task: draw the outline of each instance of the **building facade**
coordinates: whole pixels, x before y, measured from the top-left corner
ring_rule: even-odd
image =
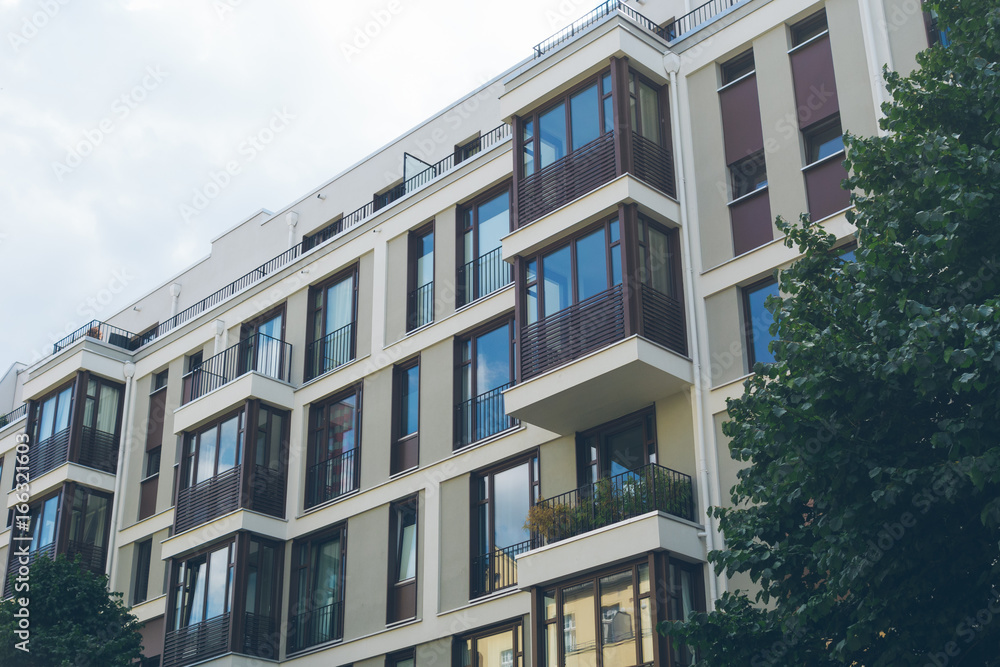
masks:
[[[109,579],[142,621],[147,664],[408,666],[545,667],[688,665],[694,655],[655,633],[656,623],[706,609],[728,588],[749,583],[714,576],[705,555],[724,544],[707,508],[725,504],[737,470],[721,431],[727,398],[737,396],[755,361],[769,361],[767,296],[776,293],[774,271],[794,260],[772,220],[807,213],[852,252],[842,135],[878,133],[881,65],[908,73],[935,33],[917,0],[714,0],[698,8],[679,0],[611,1],[537,46],[525,61],[279,212],[262,211],[213,240],[211,255],[104,322],[92,322],[55,344],[52,355],[26,368],[15,366],[1,382],[0,486],[9,491],[0,551],[9,596],[21,566],[14,544],[30,543],[28,560],[66,552]]]

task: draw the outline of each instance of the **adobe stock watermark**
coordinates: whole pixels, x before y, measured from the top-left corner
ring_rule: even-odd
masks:
[[[30,574],[32,533],[29,501],[30,497],[30,438],[25,432],[16,436],[14,479],[14,493],[17,504],[13,507],[14,513],[14,529],[10,540],[11,564],[17,563],[16,576],[11,587],[12,593],[25,595],[13,598],[16,608],[13,614],[17,626],[14,633],[20,641],[15,644],[15,649],[30,653],[30,597]],[[11,570],[9,576],[15,573]]]
[[[223,21],[233,12],[244,3],[244,0],[214,0],[213,7],[219,20]]]
[[[966,648],[974,642],[979,634],[1000,615],[1000,591],[993,590],[990,597],[985,606],[977,611],[974,616],[968,615],[956,626],[954,634],[957,639],[961,639]],[[925,667],[945,667],[951,664],[956,664],[962,660],[951,660],[962,656],[963,645],[957,641],[953,640],[946,643],[940,652],[928,653],[929,662],[925,663]]]
[[[133,111],[146,99],[150,92],[159,87],[169,74],[158,65],[146,67],[145,74],[139,83],[115,99],[110,106],[110,116],[104,118],[93,128],[84,131],[82,138],[69,148],[62,162],[52,162],[53,171],[60,182],[82,164],[85,158],[90,155],[119,124],[130,116]]]
[[[189,223],[202,212],[232,183],[233,177],[240,174],[244,166],[250,163],[274,141],[276,137],[285,130],[296,116],[283,107],[281,110],[275,109],[263,128],[246,138],[237,146],[236,153],[243,158],[228,161],[222,169],[209,171],[207,181],[201,186],[193,190],[191,201],[179,204],[179,214],[185,223]]]
[[[70,0],[36,0],[37,10],[30,15],[22,18],[20,29],[16,32],[8,32],[8,40],[15,54],[31,40],[35,38],[60,12],[62,7],[69,4]]]
[[[365,22],[363,26],[355,26],[353,38],[350,42],[341,42],[340,50],[349,64],[355,56],[359,56],[391,23],[396,15],[402,11],[403,7],[399,0],[389,0],[383,9],[370,10],[370,19]]]

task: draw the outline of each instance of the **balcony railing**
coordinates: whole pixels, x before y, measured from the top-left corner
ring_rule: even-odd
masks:
[[[517,184],[518,192],[517,221],[518,227],[523,227],[615,178],[616,171],[614,141],[615,132],[608,132],[563,157],[528,177],[520,179]]]
[[[687,348],[686,329],[684,311],[680,301],[642,283],[640,291],[643,327],[642,336],[682,355],[687,356]]]
[[[284,518],[284,509],[286,486],[286,474],[280,470],[275,470],[268,467],[254,464],[253,469],[253,475],[250,485],[250,508],[257,512],[280,518]]]
[[[633,170],[635,176],[660,190],[671,197],[676,197],[672,156],[668,150],[633,131],[632,136],[633,162]]]
[[[434,282],[432,281],[417,288],[409,293],[407,309],[408,314],[407,331],[413,330],[431,323],[434,319]]]
[[[320,462],[311,466],[307,469],[305,507],[309,508],[356,490],[359,486],[359,469],[356,449],[352,449],[332,458]]]
[[[490,553],[475,556],[472,560],[472,597],[480,597],[517,585],[517,566],[516,557],[538,546],[537,540],[528,540],[509,547],[494,550]]]
[[[625,337],[623,286],[618,285],[522,328],[521,333],[521,379],[526,380]]]
[[[505,414],[503,391],[514,385],[510,382],[458,404],[455,409],[455,447],[461,447],[492,436],[517,425],[519,421]]]
[[[711,0],[707,2],[664,26],[665,38],[669,41],[673,41],[697,28],[722,13],[746,0]]]
[[[107,549],[102,545],[97,545],[81,541],[70,540],[67,542],[66,555],[71,559],[80,556],[80,563],[83,568],[91,572],[98,574],[104,574],[106,561]]]
[[[355,342],[355,323],[353,322],[309,344],[306,350],[306,366],[305,379],[309,380],[354,360]]]
[[[269,616],[245,612],[244,617],[242,650],[244,654],[277,660],[279,653],[281,634],[278,628],[279,624],[278,620]]]
[[[329,605],[290,616],[288,636],[288,653],[294,652],[342,638],[343,612],[343,602],[336,602]]]
[[[238,465],[230,469],[193,486],[180,489],[177,497],[174,532],[179,533],[238,509],[240,505],[240,466]]]
[[[230,614],[226,613],[210,619],[165,633],[162,667],[180,667],[202,661],[227,652],[229,645],[230,623]]]
[[[30,446],[29,474],[31,479],[35,479],[68,461],[68,453],[70,429],[66,428],[50,437]]]
[[[458,268],[458,284],[457,305],[462,306],[484,297],[510,284],[513,279],[512,266],[502,259],[502,248],[498,247]]]
[[[155,336],[154,332],[149,332],[141,336],[128,331],[100,321],[93,320],[55,343],[53,347],[53,355],[82,338],[87,337],[103,341],[127,351],[133,351]]]
[[[559,45],[570,40],[577,35],[585,31],[605,17],[616,12],[620,12],[639,25],[667,40],[667,32],[651,20],[625,4],[624,0],[608,0],[584,16],[534,47],[534,57],[538,58]]]
[[[9,550],[7,575],[5,578],[4,593],[4,597],[10,597],[13,593],[18,571],[21,566],[20,557],[17,553],[15,547]],[[41,547],[35,551],[30,553],[28,557],[28,567],[40,558],[45,557],[51,559],[55,559],[55,545],[54,542]]]
[[[693,481],[690,476],[655,464],[648,465],[619,474],[539,502],[529,510],[529,523],[533,529],[534,537],[546,543],[553,543],[655,511],[659,511],[689,520],[694,521]]]
[[[118,444],[115,439],[115,435],[92,427],[82,427],[78,462],[82,465],[113,474],[117,472],[118,452]]]
[[[258,333],[240,341],[222,352],[206,360],[198,367],[183,377],[182,404],[185,404],[221,387],[250,372],[254,372],[283,381],[290,381],[291,344],[279,340],[263,334]]]
[[[7,414],[0,416],[0,429],[5,427],[26,416],[27,412],[27,404],[23,404]]]

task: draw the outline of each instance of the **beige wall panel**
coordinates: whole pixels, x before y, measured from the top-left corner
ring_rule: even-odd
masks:
[[[659,464],[694,477],[697,473],[692,415],[693,415],[689,392],[684,391],[657,402],[655,410],[657,437],[657,460]]]
[[[469,604],[470,584],[469,577],[461,574],[469,572],[470,562],[470,479],[468,475],[463,476],[442,482],[439,487],[441,506],[441,525],[443,529],[441,535],[437,536],[440,552],[440,592],[438,611],[447,611]]]
[[[452,206],[439,213],[435,218],[434,259],[434,278],[435,282],[434,293],[435,306],[434,304],[435,322],[454,314],[456,299],[456,246],[457,242],[456,207]]]
[[[861,85],[869,81],[868,64],[863,42],[861,19],[857,0],[830,0],[827,4],[827,16],[830,34],[830,41],[837,84],[842,126],[845,132],[863,136],[870,136],[877,133],[878,129],[875,119],[871,85]]]
[[[367,489],[388,480],[390,473],[391,412],[392,400],[392,381],[393,369],[389,367],[366,377],[363,384],[362,403],[361,464],[361,489]]]
[[[566,436],[547,442],[539,447],[539,456],[541,496],[545,498],[550,498],[577,488],[575,438],[571,436]]]
[[[453,433],[454,394],[453,390],[454,346],[453,339],[450,338],[424,349],[420,354],[420,466],[426,466],[446,458],[452,454],[454,438]]]
[[[888,33],[894,68],[901,73],[906,74],[917,68],[915,54],[927,47],[927,35],[923,15],[923,8],[920,0],[883,0],[884,4],[886,29]]]
[[[800,214],[808,210],[802,172],[803,156],[789,55],[789,43],[787,29],[783,23],[773,29],[758,36],[754,41],[754,47],[768,183],[770,203],[772,217],[782,216],[787,220],[797,220]],[[781,234],[775,226],[773,232],[774,238],[779,238]]]
[[[711,65],[702,68],[687,78],[688,93],[691,107],[692,127],[691,127],[694,156],[687,159],[688,167],[693,167],[695,180],[699,185],[697,192],[698,212],[697,223],[700,229],[702,264],[706,267],[712,267],[733,258],[732,234],[728,207],[729,191],[724,149],[721,111],[718,94],[719,80],[716,66]]]
[[[386,617],[388,560],[389,508],[383,505],[350,518],[348,525],[345,589],[345,608],[351,610],[344,618],[344,641],[369,634],[385,626]]]
[[[723,433],[722,426],[729,418],[727,413],[721,412],[713,415],[713,434],[717,455],[720,493],[723,506],[728,507],[732,506],[730,499],[730,490],[737,482],[737,472],[744,467],[744,463],[733,459],[729,449],[730,438]]]
[[[387,246],[387,265],[385,269],[387,277],[385,333],[387,343],[392,343],[402,338],[406,332],[406,315],[408,276],[408,234],[402,234],[389,240]]]
[[[734,287],[715,294],[705,299],[709,345],[709,367],[712,386],[717,386],[736,379],[745,374],[746,367],[741,323],[739,289]]]
[[[374,266],[374,254],[369,252],[360,257],[358,273],[359,278],[356,337],[357,342],[356,349],[356,358],[362,358],[371,354],[372,326],[372,321]]]

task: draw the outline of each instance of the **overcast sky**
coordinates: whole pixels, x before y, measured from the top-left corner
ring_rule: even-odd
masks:
[[[0,265],[2,320],[0,327],[0,376],[15,360],[30,363],[50,353],[52,342],[94,318],[103,320],[209,252],[210,239],[264,207],[275,212],[463,95],[530,55],[532,46],[598,4],[596,0],[507,0],[500,2],[413,0],[0,0]],[[200,211],[191,205],[210,174],[236,157],[242,162],[239,174]],[[277,113],[282,130],[251,157],[238,151],[246,138],[266,126]]]

